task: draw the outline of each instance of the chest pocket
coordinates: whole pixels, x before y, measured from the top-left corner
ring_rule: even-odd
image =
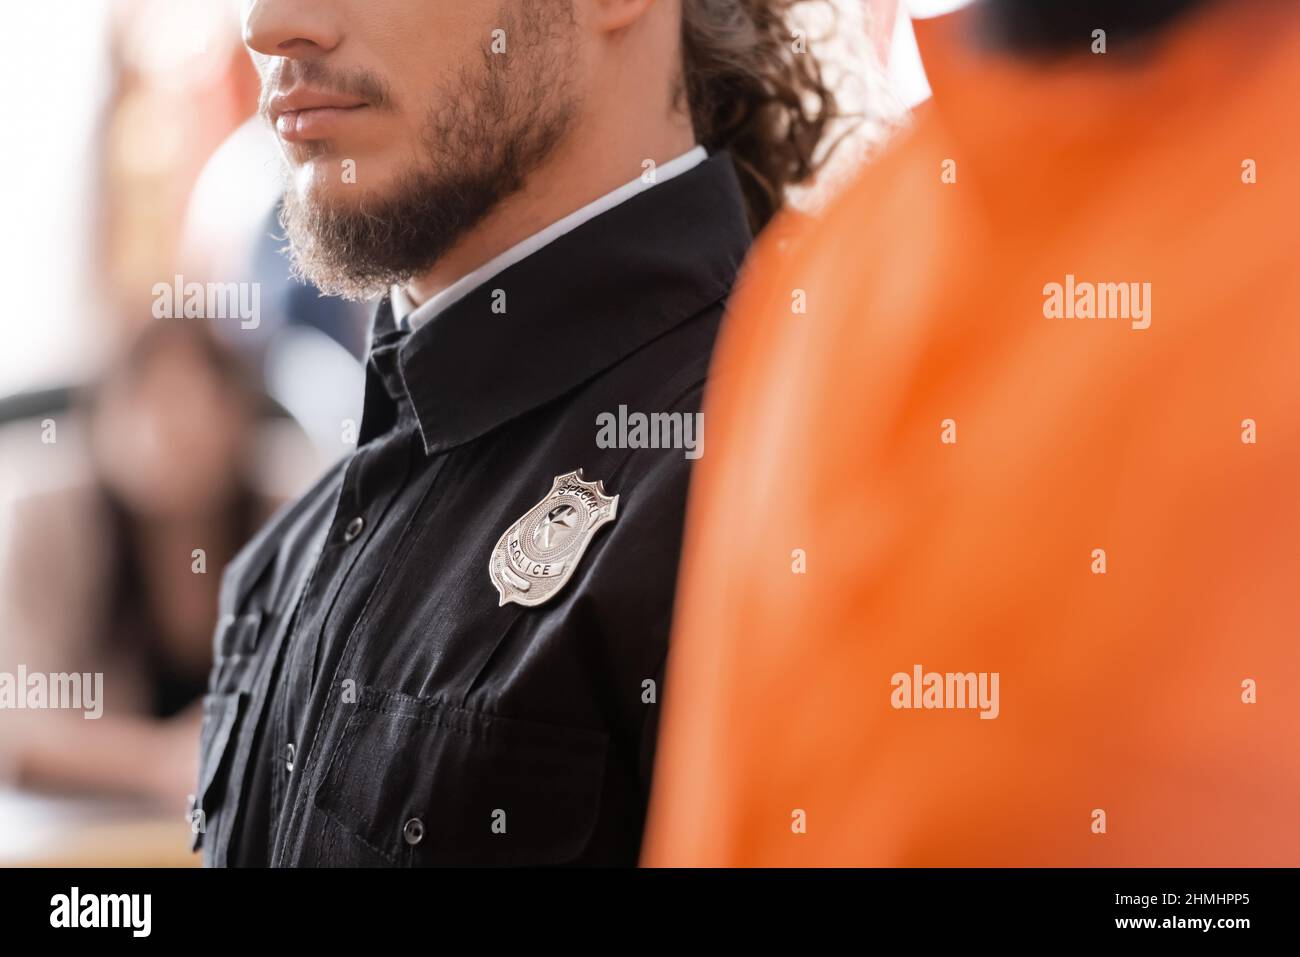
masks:
[[[364,688],[314,798],[317,807],[332,816],[369,849],[395,865],[557,865],[578,859],[590,840],[598,814],[606,759],[607,735],[603,732],[541,724],[479,713],[405,695]]]

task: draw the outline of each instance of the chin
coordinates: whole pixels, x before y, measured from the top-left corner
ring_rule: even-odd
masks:
[[[300,202],[313,206],[346,207],[356,206],[364,199],[384,194],[391,177],[381,169],[378,160],[340,149],[333,144],[323,140],[316,155],[300,158],[291,158],[290,173],[291,185]]]

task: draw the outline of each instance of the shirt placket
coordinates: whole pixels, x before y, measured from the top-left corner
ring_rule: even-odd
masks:
[[[285,803],[293,800],[295,785],[311,743],[311,731],[306,725],[312,697],[318,684],[322,648],[339,595],[359,570],[364,577],[368,560],[367,543],[372,539],[385,512],[404,485],[409,473],[409,443],[414,430],[403,398],[392,399],[402,405],[393,428],[359,448],[345,470],[327,534],[296,615],[278,695],[275,720],[276,740],[271,747],[270,759],[277,764],[270,826],[275,830]],[[368,407],[387,397],[369,396]],[[374,588],[375,582],[361,582],[358,587]]]

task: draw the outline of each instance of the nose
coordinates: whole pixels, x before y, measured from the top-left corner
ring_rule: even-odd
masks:
[[[340,31],[332,0],[244,0],[243,33],[244,44],[252,51],[269,57],[311,58],[330,51],[337,47],[341,39]]]

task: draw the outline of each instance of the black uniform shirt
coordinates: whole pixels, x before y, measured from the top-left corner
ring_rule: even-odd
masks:
[[[634,864],[642,834],[690,465],[684,448],[632,448],[646,433],[616,444],[597,440],[601,416],[698,412],[716,326],[751,237],[730,156],[720,152],[693,169],[620,204],[512,266],[411,334],[397,330],[387,303],[376,314],[358,448],[276,519],[231,564],[223,584],[214,669],[205,706],[194,828],[209,865]],[[580,494],[542,504],[564,475],[564,487]],[[559,554],[579,539],[586,550]],[[526,514],[533,520],[506,536]]]

